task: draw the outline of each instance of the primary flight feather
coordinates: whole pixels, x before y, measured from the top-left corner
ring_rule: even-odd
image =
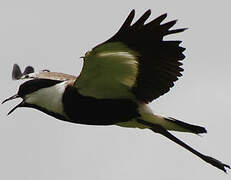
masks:
[[[124,127],[146,128],[163,135],[188,150],[208,163],[226,172],[226,168],[230,168],[230,166],[197,151],[186,144],[171,134],[168,130],[173,131],[187,132],[197,134],[207,132],[205,128],[200,126],[189,124],[175,119],[154,114],[147,104],[162,95],[168,92],[181,75],[183,70],[181,61],[185,58],[183,51],[186,49],[180,46],[181,41],[163,40],[165,36],[185,31],[185,28],[176,29],[172,29],[176,22],[175,20],[165,23],[162,21],[167,17],[166,13],[149,22],[146,22],[151,14],[150,10],[146,11],[137,21],[133,23],[135,12],[133,9],[117,33],[106,41],[100,44],[85,54],[83,67],[79,77],[61,73],[53,72],[46,70],[35,72],[32,66],[26,67],[24,72],[21,71],[18,65],[14,64],[12,75],[12,79],[30,79],[19,86],[17,94],[3,101],[4,102],[17,98],[23,98],[22,102],[12,109],[8,114],[12,113],[17,107],[28,107],[37,109],[54,117],[68,122],[91,125],[116,125]]]

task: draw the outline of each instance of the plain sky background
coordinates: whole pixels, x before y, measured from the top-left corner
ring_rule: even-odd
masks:
[[[209,132],[201,137],[185,133],[173,133],[200,151],[231,164],[231,119],[230,115],[231,101],[230,93],[231,89],[231,67],[230,44],[231,40],[230,1],[214,1],[208,0],[200,1],[154,0],[148,1],[120,0],[108,1],[110,0],[96,1],[91,0],[77,1],[41,0],[37,1],[29,0],[0,0],[0,54],[1,100],[15,94],[21,82],[11,80],[12,65],[17,62],[23,68],[28,65],[33,65],[36,70],[48,69],[77,75],[81,69],[82,61],[79,57],[99,43],[108,39],[116,32],[132,9],[136,9],[136,19],[142,15],[147,9],[152,9],[152,14],[150,20],[164,13],[168,13],[168,20],[179,19],[176,28],[185,27],[189,28],[186,32],[170,36],[166,39],[178,39],[183,41],[182,46],[186,47],[184,66],[184,75],[170,92],[150,104],[154,112],[174,117],[187,122],[205,126]],[[62,122],[38,111],[25,108],[16,110],[12,115],[6,116],[7,112],[22,100],[15,100],[0,106],[0,179],[9,180],[74,180],[78,179],[89,180],[141,180],[166,180],[181,179],[188,180],[201,179],[220,180],[231,179],[231,171],[228,175],[204,162],[189,152],[159,135],[147,130],[121,128],[116,126],[100,127],[87,126]]]

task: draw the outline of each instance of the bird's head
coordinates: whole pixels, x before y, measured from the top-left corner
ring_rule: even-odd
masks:
[[[12,113],[13,111],[19,107],[33,107],[33,105],[39,106],[43,106],[43,104],[49,103],[49,99],[54,96],[51,96],[52,92],[55,93],[53,90],[55,89],[51,87],[54,87],[62,81],[46,79],[34,79],[27,81],[20,85],[17,94],[14,95],[6,99],[2,102],[2,104],[10,100],[12,100],[18,98],[22,98],[22,101],[12,109],[9,111],[8,115]]]

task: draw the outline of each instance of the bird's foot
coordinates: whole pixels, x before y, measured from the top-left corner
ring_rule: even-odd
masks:
[[[227,168],[231,169],[231,167],[229,165],[225,164],[218,160],[212,157],[208,156],[204,156],[204,158],[203,159],[208,163],[222,170],[226,173],[227,173],[226,168]]]

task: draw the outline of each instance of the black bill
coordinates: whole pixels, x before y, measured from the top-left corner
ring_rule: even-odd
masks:
[[[6,99],[2,102],[2,104],[10,100],[11,100],[21,97],[17,94],[15,95],[14,95]],[[22,107],[24,103],[24,101],[21,102],[21,103],[17,105],[12,109],[9,111],[7,115],[11,114],[13,111],[19,107]]]

